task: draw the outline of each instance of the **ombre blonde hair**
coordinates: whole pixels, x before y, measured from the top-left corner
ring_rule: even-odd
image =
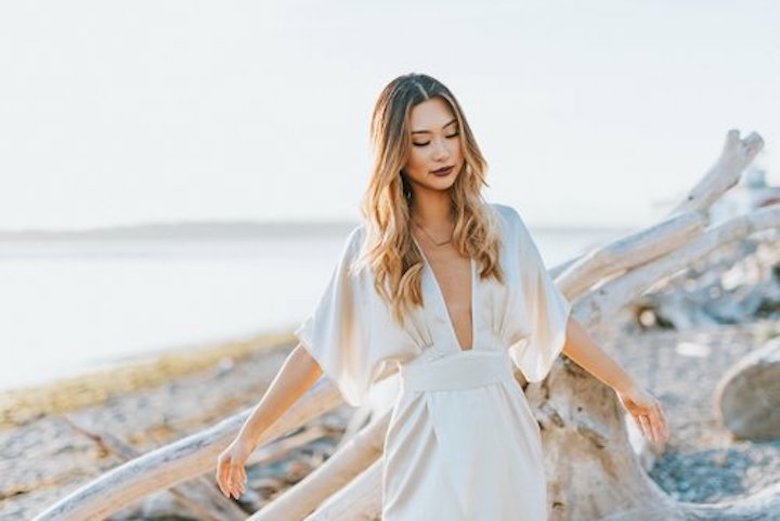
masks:
[[[361,202],[361,212],[366,222],[361,262],[373,271],[376,291],[391,307],[394,320],[403,325],[406,312],[422,304],[421,276],[424,260],[412,238],[410,226],[410,205],[413,193],[403,171],[410,155],[411,141],[410,116],[412,108],[416,105],[437,96],[447,103],[457,119],[464,161],[462,169],[449,191],[451,198],[455,224],[452,243],[456,251],[477,261],[479,278],[484,279],[492,276],[504,284],[504,273],[499,263],[500,235],[494,214],[482,197],[481,190],[482,185],[488,186],[485,180],[487,163],[480,150],[457,100],[447,87],[435,79],[425,74],[410,73],[395,78],[381,92],[373,111],[370,130],[374,152],[374,160],[371,178]]]

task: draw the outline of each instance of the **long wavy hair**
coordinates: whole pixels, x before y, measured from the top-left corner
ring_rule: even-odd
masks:
[[[381,92],[373,110],[370,131],[374,154],[373,168],[369,184],[363,196],[360,209],[365,221],[366,232],[359,264],[368,265],[374,274],[375,289],[391,307],[394,320],[403,325],[406,313],[416,306],[422,306],[421,276],[425,261],[411,236],[410,221],[410,206],[413,199],[412,188],[404,173],[411,147],[410,113],[414,106],[437,96],[447,103],[457,119],[463,156],[463,167],[449,191],[455,223],[452,244],[460,254],[476,259],[480,279],[492,277],[504,284],[504,273],[499,263],[500,235],[495,216],[481,194],[482,185],[489,186],[486,180],[487,163],[480,150],[458,101],[448,88],[439,81],[425,74],[410,73],[394,78]]]

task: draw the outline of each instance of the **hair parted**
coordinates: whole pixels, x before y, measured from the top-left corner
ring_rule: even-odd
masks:
[[[416,105],[437,96],[447,103],[457,119],[464,161],[463,166],[450,190],[455,225],[452,242],[457,251],[476,260],[478,267],[478,275],[482,280],[491,276],[504,283],[504,274],[499,262],[500,235],[496,218],[482,197],[481,188],[488,185],[486,181],[487,163],[481,152],[459,103],[447,87],[428,74],[410,73],[395,78],[381,91],[373,110],[370,129],[374,158],[370,180],[361,202],[361,212],[364,218],[366,231],[360,263],[373,270],[375,289],[391,307],[393,318],[403,325],[406,311],[422,304],[421,276],[425,261],[412,239],[410,206],[413,194],[403,169],[407,162],[411,145],[411,135],[409,125],[411,110]]]

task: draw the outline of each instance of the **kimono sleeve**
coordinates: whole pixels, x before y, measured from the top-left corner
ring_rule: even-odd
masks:
[[[350,270],[353,261],[359,252],[362,229],[359,225],[348,236],[325,289],[315,307],[293,333],[317,362],[325,375],[336,385],[346,402],[353,406],[361,405],[371,385],[373,368],[368,352],[370,341],[367,321],[363,315],[367,306],[363,305],[367,281],[363,276]]]
[[[518,234],[515,246],[519,248],[520,292],[521,307],[525,309],[529,320],[530,331],[528,335],[509,347],[510,357],[529,382],[538,382],[544,379],[551,369],[554,362],[564,347],[568,320],[571,310],[571,304],[557,287],[546,269],[539,251],[528,230],[516,210],[512,209]]]

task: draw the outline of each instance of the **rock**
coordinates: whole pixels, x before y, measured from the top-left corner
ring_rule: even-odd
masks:
[[[716,417],[719,423],[733,434],[735,438],[762,441],[780,439],[780,338],[776,338],[738,361],[722,378],[716,387],[714,400]]]

